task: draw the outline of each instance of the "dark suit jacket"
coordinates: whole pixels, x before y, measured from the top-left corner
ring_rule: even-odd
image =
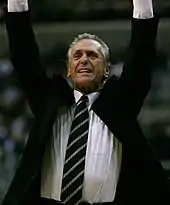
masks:
[[[144,136],[137,121],[137,117],[150,86],[150,79],[151,69],[155,54],[155,41],[158,23],[157,18],[146,20],[142,20],[132,19],[132,26],[131,41],[123,71],[119,79],[113,76],[108,80],[101,91],[99,96],[93,104],[92,109],[103,121],[118,139],[122,142],[123,148],[121,170],[115,198],[113,204],[120,205],[136,205],[140,204],[145,205],[165,204],[164,200],[166,196],[166,183],[163,169],[160,163],[156,158],[153,150]],[[41,64],[39,57],[39,53],[29,18],[29,12],[23,12],[21,13],[7,13],[6,20],[12,62],[17,72],[19,81],[27,96],[30,106],[35,117],[35,123],[31,132],[21,159],[20,163],[10,187],[4,199],[3,205],[37,205],[40,194],[40,169],[46,144],[51,134],[54,120],[60,107],[64,105],[70,107],[74,104],[73,90],[69,86],[66,80],[61,75],[55,76],[51,79],[47,78]]]

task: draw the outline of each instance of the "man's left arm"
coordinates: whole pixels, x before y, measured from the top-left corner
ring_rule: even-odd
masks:
[[[151,72],[156,54],[155,42],[157,34],[158,20],[153,13],[153,9],[152,0],[133,0],[133,8],[134,6],[133,15],[131,33],[131,41],[130,45],[121,76],[119,81],[120,83],[121,92],[125,101],[129,111],[132,112],[133,116],[137,116],[145,99],[150,87],[151,81]]]

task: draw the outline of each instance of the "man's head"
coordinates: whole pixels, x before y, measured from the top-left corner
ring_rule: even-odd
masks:
[[[77,38],[75,38],[73,42],[72,42],[68,51],[68,75],[73,81],[75,88],[76,89],[80,90],[82,93],[87,94],[95,91],[99,89],[107,78],[109,73],[109,49],[107,45],[99,38],[97,36],[85,33],[84,34],[80,34]]]

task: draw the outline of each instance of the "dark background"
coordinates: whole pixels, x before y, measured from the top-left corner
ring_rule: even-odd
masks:
[[[47,68],[47,73],[50,77],[53,72],[60,72],[66,69],[66,55],[68,47],[71,42],[76,35],[83,32],[88,32],[97,34],[109,45],[111,52],[112,71],[119,75],[121,71],[125,52],[129,42],[130,34],[130,19],[132,15],[132,0],[51,0],[35,0],[31,3],[32,7],[31,11],[34,30],[39,46],[43,64]],[[17,83],[17,79],[12,66],[9,60],[8,44],[5,27],[3,20],[3,5],[1,2],[0,7],[0,203],[11,181],[17,167],[22,150],[33,122],[33,117],[30,111],[24,94]],[[170,0],[155,0],[154,3],[156,11],[161,18],[158,33],[157,48],[157,58],[155,65],[152,82],[152,87],[146,100],[142,110],[139,116],[139,120],[145,134],[155,149],[157,155],[163,165],[167,175],[167,180],[170,179],[170,18]]]

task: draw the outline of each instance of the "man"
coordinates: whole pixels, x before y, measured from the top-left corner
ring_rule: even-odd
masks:
[[[155,53],[155,43],[158,21],[154,18],[151,0],[134,0],[134,17],[132,21],[132,34],[130,47],[128,51],[128,56],[119,80],[114,75],[108,79],[109,71],[109,50],[106,44],[96,36],[88,34],[79,35],[70,46],[68,53],[68,78],[73,82],[74,90],[70,87],[65,78],[60,75],[51,79],[47,78],[40,62],[38,49],[34,36],[29,18],[27,0],[8,0],[8,9],[6,21],[12,60],[14,66],[18,74],[18,78],[27,96],[31,109],[35,116],[35,123],[28,140],[20,163],[14,178],[4,200],[3,205],[35,205],[66,204],[70,205],[79,204],[114,204],[119,205],[158,204],[163,205],[166,197],[166,188],[163,170],[156,158],[152,149],[144,137],[137,121],[137,116],[149,89],[151,68]]]

